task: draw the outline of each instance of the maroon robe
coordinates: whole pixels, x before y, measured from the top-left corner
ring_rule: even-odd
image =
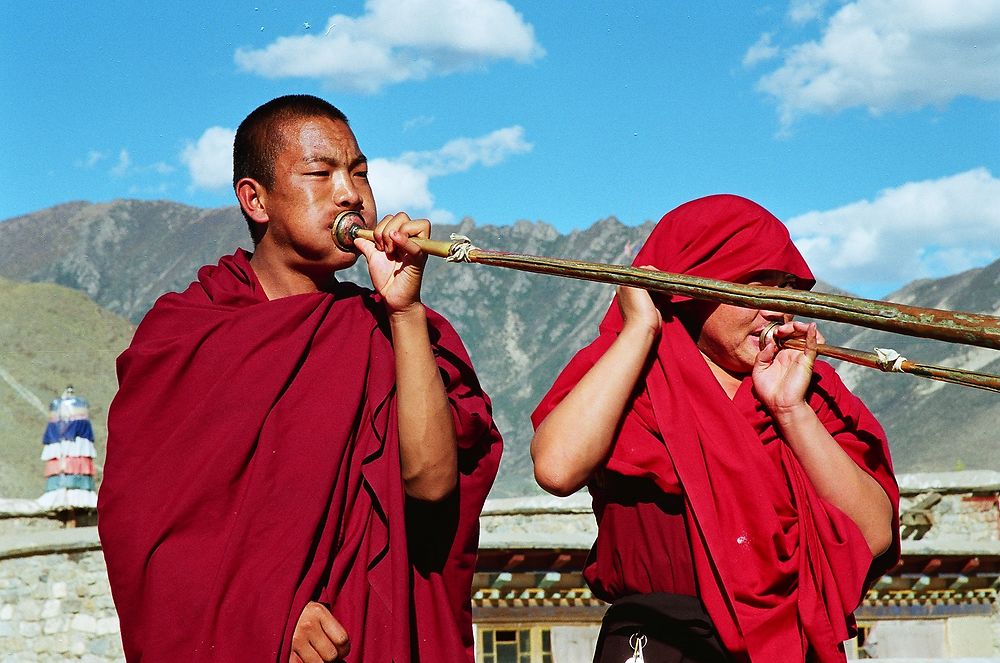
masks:
[[[311,293],[268,301],[249,263],[249,255],[241,251],[203,269],[185,293],[161,296],[118,361],[119,391],[110,409],[107,461],[99,499],[99,528],[128,661],[287,661],[296,620],[309,600],[325,601],[352,640],[349,661],[472,660],[470,588],[478,540],[478,517],[498,466],[502,442],[492,421],[490,402],[481,389],[457,333],[443,318],[428,309],[431,340],[451,405],[459,444],[459,485],[451,497],[432,505],[405,498],[400,474],[393,349],[383,308],[372,291],[341,283],[333,293]]]
[[[898,495],[884,431],[862,402],[845,387],[830,365],[817,361],[806,401],[849,457],[882,486],[894,509],[892,546],[875,561],[859,528],[849,517],[820,497],[754,391],[748,375],[732,400],[724,393],[683,323],[685,296],[659,300],[664,324],[638,388],[625,412],[609,457],[591,484],[600,533],[585,575],[598,594],[610,600],[633,593],[664,592],[698,594],[728,650],[740,661],[843,661],[842,642],[852,636],[854,611],[872,581],[894,565],[899,556]],[[766,269],[795,274],[798,288],[811,288],[814,278],[780,221],[759,205],[736,195],[717,195],[689,202],[663,216],[632,264],[735,282]],[[600,326],[600,336],[571,360],[532,416],[536,427],[613,343],[624,323],[615,301]]]

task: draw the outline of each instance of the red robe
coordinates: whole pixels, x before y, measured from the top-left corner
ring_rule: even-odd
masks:
[[[586,575],[596,592],[610,600],[635,592],[697,593],[727,648],[740,661],[804,661],[807,655],[825,663],[844,660],[841,643],[852,635],[853,613],[871,582],[898,560],[898,494],[883,430],[861,401],[849,392],[829,365],[817,361],[807,401],[829,432],[856,464],[878,481],[894,506],[892,547],[875,561],[856,523],[819,496],[754,392],[748,375],[733,400],[728,399],[682,322],[686,297],[660,300],[664,321],[654,354],[624,415],[608,461],[590,484],[600,531]],[[780,222],[755,202],[723,194],[692,201],[665,215],[633,262],[637,266],[651,265],[661,270],[738,282],[761,270],[778,270],[796,275],[799,287],[811,288],[814,278]],[[607,350],[623,326],[616,301],[601,324],[599,337],[575,356],[532,416],[536,427]],[[640,478],[666,499],[657,500],[630,491]]]
[[[161,296],[118,361],[119,392],[110,409],[107,457],[98,506],[100,532],[128,661],[288,661],[293,627],[308,600],[324,600],[350,635],[350,661],[472,660],[470,589],[478,541],[478,515],[497,471],[502,444],[492,420],[490,401],[480,388],[466,352],[452,326],[428,309],[431,339],[450,402],[460,446],[458,489],[442,503],[424,504],[405,498],[400,474],[393,349],[383,308],[371,291],[340,283],[334,293],[311,293],[268,301],[249,263],[249,255],[241,251],[201,270],[187,291]]]

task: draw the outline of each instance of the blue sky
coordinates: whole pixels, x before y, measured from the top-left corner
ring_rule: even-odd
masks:
[[[685,200],[721,191],[756,199],[784,220],[820,278],[857,293],[876,298],[916,278],[938,277],[1000,258],[1000,3],[996,0],[788,0],[764,4],[717,0],[694,3],[465,0],[370,0],[366,2],[62,3],[4,3],[0,43],[0,150],[0,220],[71,200],[166,199],[203,207],[234,205],[229,182],[232,132],[250,109],[287,92],[318,94],[344,109],[369,159],[380,213],[404,210],[442,222],[471,217],[481,224],[542,220],[566,233],[612,215],[630,225],[657,218]]]

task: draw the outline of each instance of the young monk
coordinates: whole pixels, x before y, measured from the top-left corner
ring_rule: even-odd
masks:
[[[472,661],[470,590],[478,538],[478,516],[499,464],[501,441],[467,354],[451,325],[420,302],[420,285],[425,258],[411,238],[429,236],[429,223],[400,213],[377,220],[365,159],[343,113],[323,100],[305,95],[275,98],[251,113],[238,128],[234,149],[234,189],[256,246],[202,268],[188,290],[160,297],[117,362],[120,389],[110,409],[107,463],[99,500],[100,532],[128,661],[141,661]],[[358,211],[376,238],[354,242],[366,259],[374,291],[336,279],[337,272],[355,263],[356,254],[338,249],[330,233],[335,217],[344,210]]]
[[[816,360],[816,344],[823,341],[814,324],[795,322],[786,314],[650,294],[621,286],[595,341],[573,357],[533,415],[536,432],[531,445],[536,478],[544,489],[563,496],[587,485],[593,497],[599,532],[584,575],[596,595],[609,603],[594,661],[690,661],[829,662],[845,660],[843,641],[853,636],[853,613],[871,582],[894,564],[899,555],[898,494],[883,430],[861,401],[848,391],[830,365]],[[636,257],[634,265],[734,282],[809,289],[814,278],[780,221],[757,204],[737,196],[719,195],[688,202],[664,216]],[[806,337],[807,350],[779,349],[772,340],[761,348],[760,332],[777,322],[776,338]]]

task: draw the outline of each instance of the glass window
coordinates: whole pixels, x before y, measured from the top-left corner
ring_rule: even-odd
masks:
[[[515,628],[498,629],[482,628],[479,632],[480,651],[478,660],[482,663],[553,663],[551,651],[551,635],[548,628],[538,627]]]
[[[517,638],[518,632],[513,630],[495,631],[497,663],[520,663],[518,659],[518,653]]]

